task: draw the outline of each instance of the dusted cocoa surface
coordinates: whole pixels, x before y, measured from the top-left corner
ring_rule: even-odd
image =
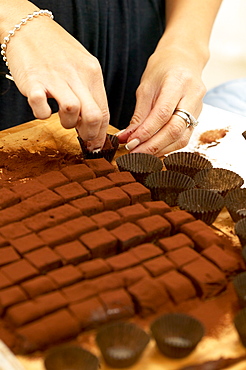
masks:
[[[108,173],[113,167],[106,165],[95,173],[79,156],[67,155],[46,149],[44,152],[32,154],[25,151],[0,156],[2,170],[0,184],[6,195],[4,207],[0,212],[0,244],[2,248],[2,265],[0,269],[0,283],[1,319],[5,327],[0,332],[0,336],[15,353],[29,353],[43,350],[52,345],[78,337],[79,342],[86,341],[85,331],[116,318],[130,318],[145,327],[157,315],[169,311],[192,312],[204,323],[208,334],[212,334],[225,315],[234,313],[239,309],[236,296],[231,285],[231,276],[246,269],[241,256],[225,237],[221,237],[211,228],[196,220],[186,212],[171,208],[161,201],[148,201],[142,195],[143,185],[129,186],[125,184],[127,178],[132,185],[131,176],[127,175],[117,182],[117,171]],[[87,176],[94,180],[99,173],[115,184],[108,190],[100,190],[91,195],[89,189],[79,194],[78,190]],[[168,234],[164,238],[162,226],[168,224]],[[70,189],[76,192],[76,199],[70,200]],[[177,248],[171,248],[170,240],[177,243]],[[130,205],[133,198],[141,203]],[[20,161],[26,161],[27,166],[19,166]],[[129,189],[139,190],[139,194],[131,193]],[[206,280],[205,271],[211,275],[210,280]],[[209,249],[212,241],[216,253]],[[107,216],[111,216],[106,223],[102,218]],[[119,197],[116,206],[114,192]],[[207,316],[208,311],[213,313],[213,317]],[[63,191],[55,192],[58,187]],[[64,190],[69,189],[66,197]]]

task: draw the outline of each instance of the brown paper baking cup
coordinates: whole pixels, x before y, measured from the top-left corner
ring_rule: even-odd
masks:
[[[242,308],[246,307],[246,272],[241,272],[243,273],[239,273],[233,280],[233,283],[240,305]]]
[[[245,217],[246,217],[246,188],[238,188],[228,192],[225,197],[225,206],[227,209],[233,221],[236,222]]]
[[[112,162],[112,161],[117,150],[119,146],[119,141],[117,136],[115,135],[107,134],[107,135],[104,146],[101,150],[97,151],[90,151],[88,150],[86,145],[86,141],[82,140],[79,136],[77,137],[80,144],[82,150],[82,154],[84,159],[88,159],[105,158],[108,162]]]
[[[215,220],[222,209],[224,205],[224,198],[220,194],[204,189],[191,189],[183,192],[179,194],[178,199],[178,205],[180,209],[185,210],[192,214],[196,219],[200,219],[206,223],[206,224],[211,225]]]
[[[166,170],[166,171],[157,172],[149,175],[146,179],[144,183],[145,186],[150,189],[152,198],[154,200],[161,200],[165,202],[170,206],[177,206],[177,201],[178,195],[182,192],[189,189],[194,188],[195,184],[194,180],[190,177],[184,174],[178,172]]]
[[[160,351],[166,356],[172,358],[182,358],[188,356],[195,348],[204,335],[204,328],[201,322],[189,315],[181,313],[168,313],[170,314],[165,314],[156,319],[151,325],[151,331],[153,336]]]
[[[161,171],[163,167],[163,163],[161,159],[153,155],[145,153],[128,153],[121,156],[116,159],[116,163],[120,171],[129,171],[134,177],[138,182],[143,183],[145,179],[149,174]]]
[[[194,176],[194,180],[197,188],[212,190],[217,192],[223,196],[225,196],[229,191],[234,189],[239,188],[243,185],[244,181],[241,176],[234,172],[223,168],[213,168],[209,169],[205,169],[199,172]]]
[[[243,308],[235,315],[234,320],[234,325],[236,329],[240,339],[243,346],[246,347],[246,308]]]
[[[111,323],[104,326],[99,329],[96,335],[96,342],[99,348],[106,363],[110,366],[114,368],[122,368],[131,366],[136,363],[139,358],[149,342],[150,336],[141,328],[134,323],[126,322],[114,322],[116,323]]]
[[[88,351],[78,346],[72,345],[63,345],[54,347],[46,353],[44,360],[44,365],[46,370],[99,370],[99,360],[95,355]]]
[[[211,162],[209,160],[197,153],[189,152],[174,152],[176,153],[172,153],[165,157],[163,161],[166,168],[168,170],[180,172],[189,176],[193,178],[197,172],[198,172],[204,169],[208,169],[213,167]]]
[[[234,228],[235,234],[238,236],[241,246],[245,246],[246,244],[246,218],[243,218],[241,219],[235,223]]]

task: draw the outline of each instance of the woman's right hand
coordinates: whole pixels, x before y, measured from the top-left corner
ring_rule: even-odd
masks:
[[[48,16],[40,15],[22,26],[9,41],[6,53],[11,73],[18,88],[22,94],[26,96],[36,118],[46,119],[52,114],[47,99],[52,97],[57,101],[59,108],[59,115],[62,126],[68,129],[76,128],[82,139],[88,141],[89,150],[101,147],[104,142],[109,121],[109,112],[101,68],[97,59],[93,56],[75,39],[64,29]]]

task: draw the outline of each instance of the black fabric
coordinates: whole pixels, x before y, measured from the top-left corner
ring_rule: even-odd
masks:
[[[135,93],[149,57],[153,52],[164,30],[164,0],[32,0],[40,9],[48,9],[52,11],[56,21],[86,47],[88,51],[98,58],[102,68],[109,106],[111,119],[110,124],[121,129],[127,126],[133,113],[135,105]],[[14,83],[4,78],[2,73],[0,77],[0,130],[34,119],[32,112],[25,98],[18,91]],[[57,111],[57,105],[55,101],[50,100],[53,112]],[[0,72],[6,71],[6,67],[1,59]]]

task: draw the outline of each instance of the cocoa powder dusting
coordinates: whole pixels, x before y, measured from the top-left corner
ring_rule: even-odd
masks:
[[[23,149],[16,151],[0,151],[0,187],[5,186],[6,188],[9,184],[24,178],[33,178],[46,172],[55,170],[59,170],[65,166],[84,162],[82,156],[69,153],[65,152],[62,152],[46,148],[42,151],[32,153],[27,150]]]

